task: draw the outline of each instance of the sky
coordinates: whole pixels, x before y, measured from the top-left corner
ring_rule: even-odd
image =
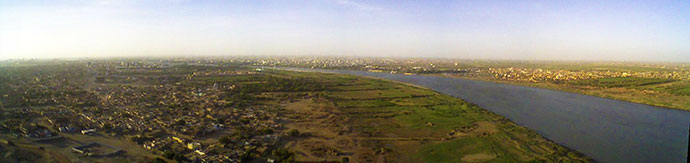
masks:
[[[613,0],[536,1],[528,0],[504,1],[446,1],[296,0],[274,1],[252,0],[225,1],[213,0],[0,0],[0,59],[31,58],[129,57],[140,56],[208,56],[263,55],[411,57],[433,57],[474,59],[573,60],[652,61],[690,62],[690,1],[638,0],[617,1]]]

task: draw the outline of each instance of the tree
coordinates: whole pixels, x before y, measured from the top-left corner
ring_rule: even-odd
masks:
[[[260,132],[263,134],[273,134],[273,130],[269,128],[263,128]]]
[[[186,123],[187,122],[183,119],[181,119],[177,121],[172,125],[185,125]]]
[[[167,151],[165,152],[164,152],[163,156],[169,159],[171,159],[181,162],[185,162],[189,160],[183,155],[183,154],[171,151]]]
[[[291,136],[299,136],[300,134],[301,133],[297,130],[295,129],[291,129],[293,130],[288,131],[288,135]]]
[[[233,140],[231,136],[230,135],[226,135],[228,136],[225,136],[219,139],[219,142],[225,144],[225,145],[232,144],[233,142]]]
[[[273,151],[272,154],[277,157],[276,162],[283,163],[290,163],[295,161],[294,153],[291,152],[285,149],[277,149]]]
[[[240,156],[241,163],[242,162],[247,162],[252,160],[253,158],[253,156],[256,151],[256,149],[252,148],[248,150],[245,153]]]
[[[350,162],[348,157],[344,157],[341,159],[341,163],[349,163]]]
[[[166,161],[160,158],[157,158],[153,160],[152,159],[151,163],[168,163]]]

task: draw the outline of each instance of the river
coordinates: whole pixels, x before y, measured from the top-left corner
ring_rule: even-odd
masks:
[[[663,108],[628,102],[553,90],[454,78],[432,76],[410,75],[358,71],[290,68],[283,68],[290,70],[348,74],[380,78],[408,83],[429,88],[438,92],[460,98],[508,118],[521,125],[536,131],[543,136],[560,144],[580,152],[600,162],[686,162],[688,147],[688,127],[690,123],[690,112]]]

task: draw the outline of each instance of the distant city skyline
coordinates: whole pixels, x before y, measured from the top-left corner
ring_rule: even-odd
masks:
[[[0,0],[0,59],[111,57],[129,57],[267,55],[283,56],[288,55],[410,57],[423,57],[477,59],[542,60],[584,60],[690,62],[690,2],[686,1],[463,1],[367,1],[345,0],[267,1],[228,1],[154,0],[62,0],[14,1]]]

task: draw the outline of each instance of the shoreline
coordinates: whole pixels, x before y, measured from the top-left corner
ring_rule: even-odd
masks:
[[[594,162],[599,162],[591,157],[583,153],[565,145],[565,144],[557,142],[553,140],[543,136],[543,133],[539,133],[539,132],[533,129],[527,127],[523,124],[514,121],[504,116],[479,106],[477,104],[467,101],[464,99],[447,94],[439,92],[430,88],[421,86],[414,84],[405,82],[382,78],[377,77],[367,76],[348,74],[336,72],[326,72],[312,71],[289,69],[290,68],[296,68],[294,67],[280,67],[273,70],[291,71],[311,73],[323,73],[332,74],[353,76],[386,81],[422,89],[433,92],[440,95],[449,96],[461,101],[480,108],[485,111],[495,116],[499,116],[507,121],[507,123],[512,123],[513,125],[525,128],[532,132],[536,133],[538,136],[546,141],[556,144],[566,149],[570,152],[572,152],[579,156],[585,157],[587,161]],[[339,70],[337,69],[323,69],[326,70]],[[470,78],[465,80],[471,80]],[[317,68],[313,70],[318,70]]]
[[[559,91],[564,92],[590,96],[619,101],[628,102],[632,103],[645,105],[667,109],[682,111],[690,112],[690,108],[688,109],[678,108],[647,103],[637,102],[629,100],[617,98],[604,97],[606,96],[601,94],[594,95],[596,94],[585,93],[581,92],[584,90],[572,89],[562,88],[555,86],[546,86],[542,84],[536,83],[513,82],[509,81],[496,80],[476,78],[458,77],[449,75],[441,74],[419,74],[425,76],[434,76],[439,77],[454,78],[458,79],[478,81],[489,82],[493,83],[510,85],[544,89],[555,91]]]
[[[606,94],[594,94],[582,92],[585,90],[579,90],[575,88],[570,89],[566,88],[559,87],[554,85],[547,86],[541,83],[535,83],[513,82],[509,81],[497,80],[478,78],[462,77],[445,74],[415,74],[413,75],[426,76],[431,76],[440,77],[453,78],[467,80],[479,81],[518,86],[521,86],[533,88],[538,88],[556,91],[571,93],[596,97],[607,99],[620,101],[646,105],[666,109],[676,110],[690,112],[690,107],[686,108],[667,106],[656,104],[642,102],[638,102],[630,100],[619,98],[606,97]],[[292,67],[271,67],[271,69],[286,70],[290,68],[311,69],[316,69],[314,68]],[[355,71],[368,72],[370,71],[343,69],[322,69],[325,70],[342,70]],[[302,70],[290,70],[293,71],[304,71]],[[414,86],[421,87],[421,86],[414,85]],[[384,72],[377,72],[380,73],[386,73]],[[335,72],[329,72],[332,73],[337,73]],[[405,84],[410,84],[409,82]]]

